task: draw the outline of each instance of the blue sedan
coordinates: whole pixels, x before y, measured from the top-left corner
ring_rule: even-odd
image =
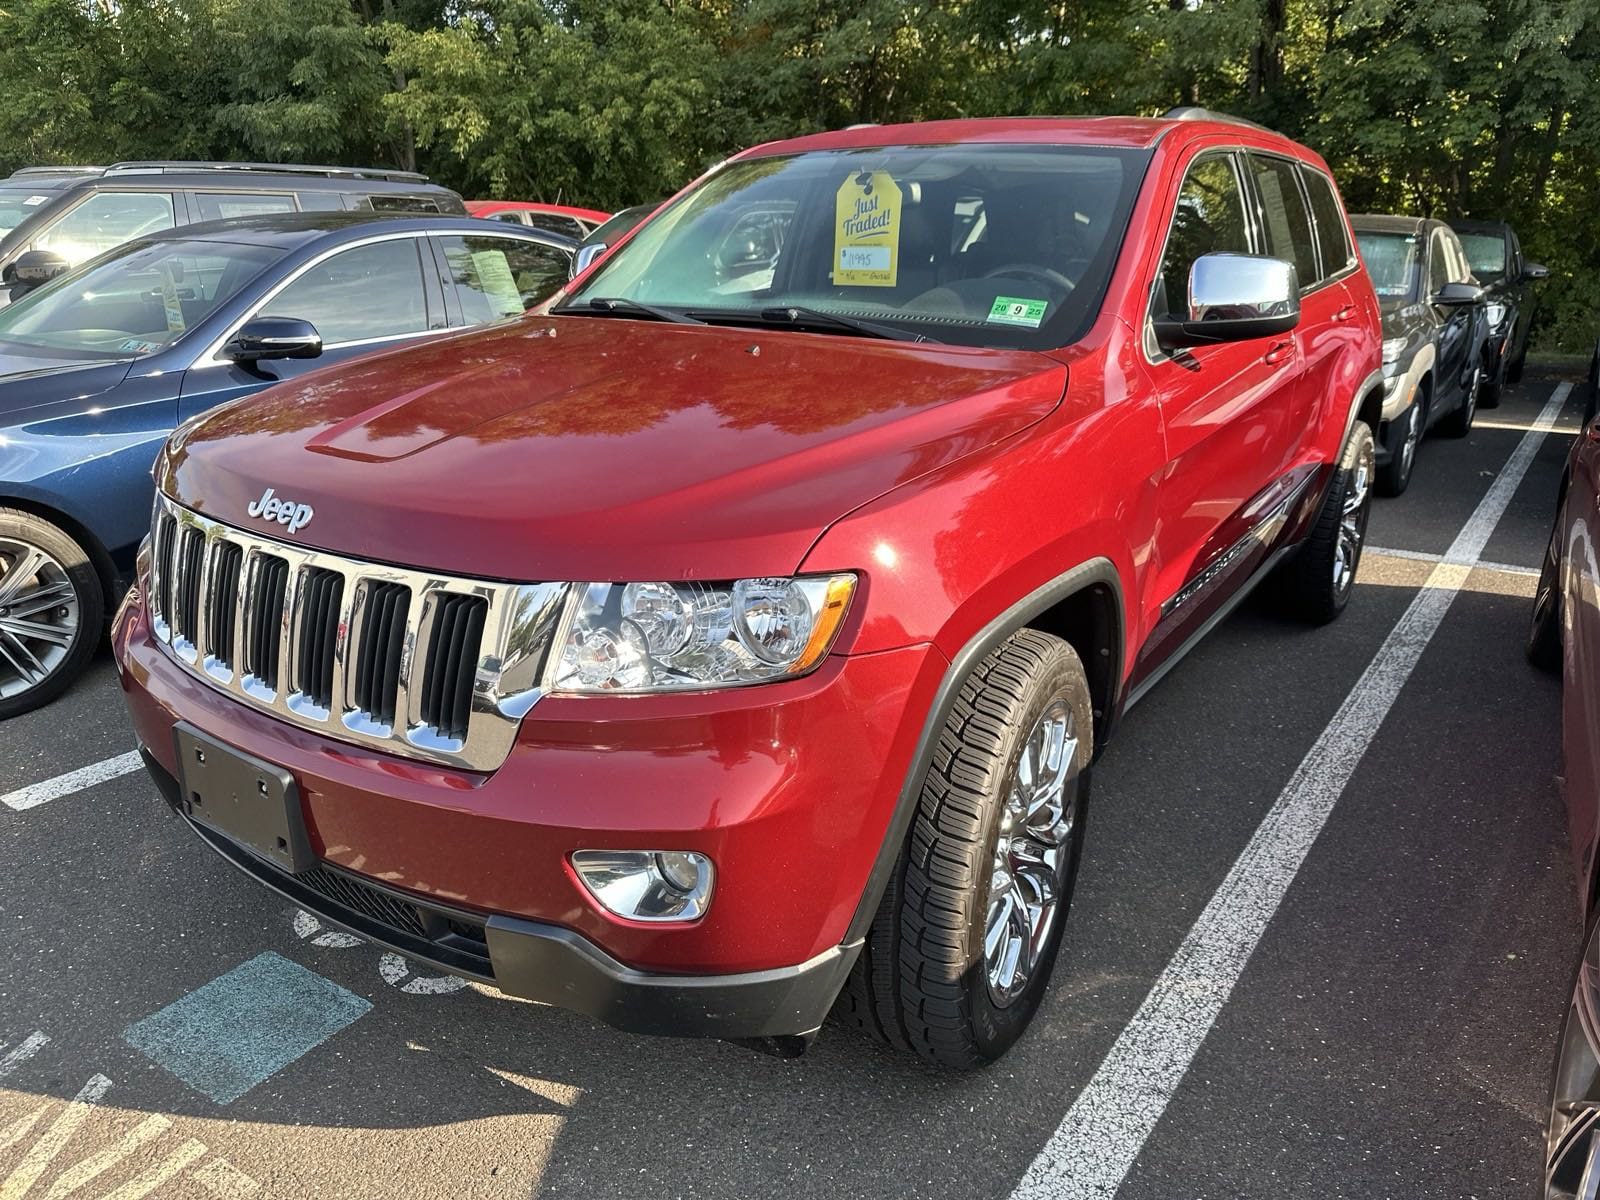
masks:
[[[196,225],[126,244],[68,274],[51,279],[0,311],[0,720],[43,704],[63,691],[91,658],[149,523],[152,463],[175,426],[211,407],[350,357],[458,329],[519,316],[567,281],[576,243],[562,236],[497,222],[448,217],[398,217],[375,214],[303,214]]]

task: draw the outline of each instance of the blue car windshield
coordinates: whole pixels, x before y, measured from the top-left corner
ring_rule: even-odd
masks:
[[[139,358],[166,348],[194,328],[285,252],[278,248],[195,239],[130,244],[32,291],[0,311],[0,341],[10,350],[47,350],[58,356],[93,358]]]
[[[1357,239],[1361,256],[1366,265],[1377,296],[1387,299],[1412,299],[1417,295],[1420,281],[1420,249],[1418,237],[1414,234],[1380,233],[1358,230]]]

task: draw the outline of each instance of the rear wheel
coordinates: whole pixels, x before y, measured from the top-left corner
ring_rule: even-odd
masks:
[[[1336,471],[1310,533],[1299,549],[1277,572],[1274,584],[1280,606],[1289,614],[1317,624],[1329,622],[1342,612],[1351,594],[1365,538],[1375,474],[1374,438],[1368,426],[1358,420],[1349,434]]]
[[[1073,649],[1060,639],[1026,628],[1010,637],[968,677],[940,736],[909,835],[864,947],[835,1010],[841,1019],[941,1066],[967,1070],[997,1059],[1022,1035],[1040,1004],[1058,951],[1078,868],[1092,748],[1092,712],[1085,670]]]
[[[63,692],[88,663],[97,647],[104,619],[104,594],[99,578],[83,549],[62,530],[35,515],[11,509],[0,509],[0,719],[12,717],[47,703]]]

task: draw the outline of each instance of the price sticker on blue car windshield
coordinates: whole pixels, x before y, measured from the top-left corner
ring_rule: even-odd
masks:
[[[1013,325],[1036,329],[1041,325],[1048,307],[1048,301],[1000,296],[994,300],[987,318],[989,322]]]

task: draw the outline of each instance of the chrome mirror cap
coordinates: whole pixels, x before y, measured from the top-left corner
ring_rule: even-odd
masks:
[[[1295,266],[1277,258],[1232,253],[1208,253],[1196,259],[1190,271],[1186,318],[1160,318],[1154,323],[1159,344],[1169,348],[1266,337],[1287,332],[1300,322],[1300,294]]]

